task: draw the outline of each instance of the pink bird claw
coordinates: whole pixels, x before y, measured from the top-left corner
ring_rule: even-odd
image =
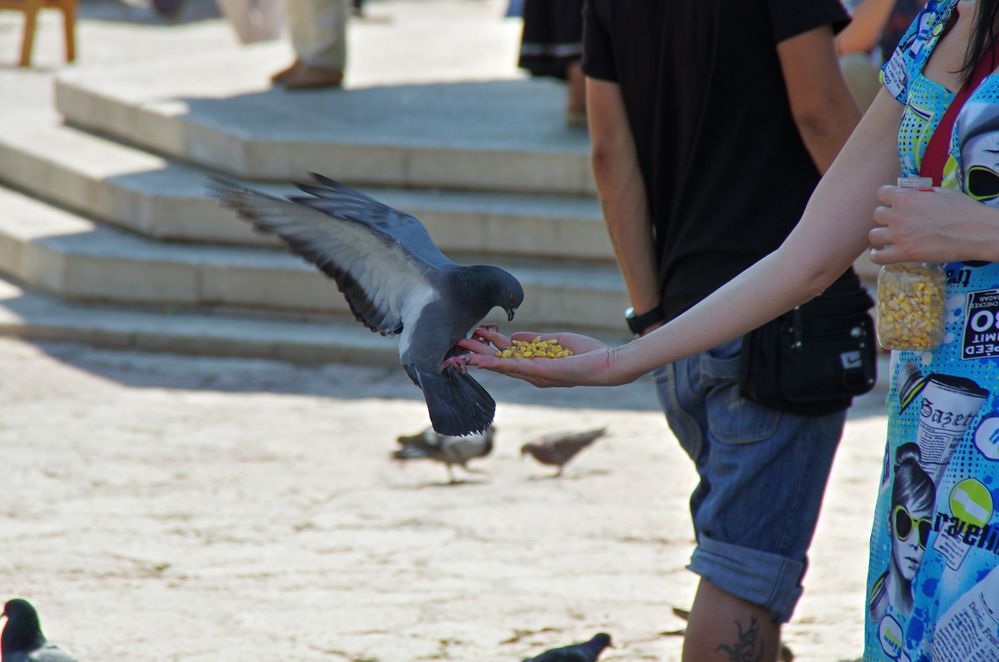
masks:
[[[459,356],[453,356],[448,358],[443,362],[442,369],[452,368],[462,374],[467,374],[468,370],[467,366],[469,362],[469,357],[466,355],[461,355]]]

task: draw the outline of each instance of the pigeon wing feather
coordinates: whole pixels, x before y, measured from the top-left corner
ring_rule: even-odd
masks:
[[[279,198],[246,188],[223,178],[213,178],[213,192],[224,204],[252,223],[257,229],[281,237],[293,251],[316,266],[337,283],[356,319],[373,331],[386,335],[399,334],[403,327],[403,312],[406,301],[432,287],[429,276],[447,260],[426,236],[431,250],[419,238],[420,232],[402,231],[401,236],[417,238],[408,242],[392,232],[389,222],[366,222],[355,218],[363,215],[363,206],[359,202],[346,206],[346,213],[340,213],[331,201],[322,206]],[[402,215],[358,193],[356,195],[387,211],[372,211],[375,216]],[[421,228],[418,220],[408,217]],[[406,227],[404,220],[397,225]]]
[[[427,263],[437,268],[443,269],[454,266],[453,262],[440,251],[423,225],[416,217],[398,211],[348,186],[317,173],[311,173],[315,183],[299,183],[297,188],[310,195],[290,197],[292,201],[320,211],[328,215],[350,219],[370,226],[390,235]]]

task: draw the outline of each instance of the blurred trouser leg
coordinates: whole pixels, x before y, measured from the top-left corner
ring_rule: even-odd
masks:
[[[879,77],[880,70],[872,61],[871,56],[866,53],[852,53],[840,56],[840,66],[847,86],[862,112],[866,111],[881,87]]]
[[[313,67],[343,71],[346,65],[346,25],[351,9],[349,0],[287,0],[287,16],[293,48],[299,60],[306,65]]]

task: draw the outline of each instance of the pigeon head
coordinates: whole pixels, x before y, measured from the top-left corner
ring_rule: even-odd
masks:
[[[4,605],[3,614],[7,620],[0,639],[0,654],[4,660],[16,652],[33,650],[45,644],[45,638],[41,631],[38,615],[34,607],[24,599],[11,599]]]
[[[597,655],[607,647],[613,647],[610,635],[602,632],[597,634],[587,643],[587,647],[591,649]]]
[[[485,280],[489,285],[488,289],[490,297],[488,302],[495,306],[501,307],[507,314],[508,321],[512,321],[516,310],[524,300],[524,292],[521,283],[510,273],[498,267],[488,265],[481,267]]]

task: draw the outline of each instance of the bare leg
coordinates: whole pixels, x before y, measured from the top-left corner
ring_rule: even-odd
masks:
[[[576,61],[569,65],[566,72],[568,83],[568,96],[566,112],[567,118],[570,123],[585,124],[586,112],[586,102],[585,77],[582,71],[580,62]]]
[[[740,599],[718,588],[702,578],[690,613],[683,651],[683,662],[776,662],[780,648],[780,623],[774,622],[768,610]]]

